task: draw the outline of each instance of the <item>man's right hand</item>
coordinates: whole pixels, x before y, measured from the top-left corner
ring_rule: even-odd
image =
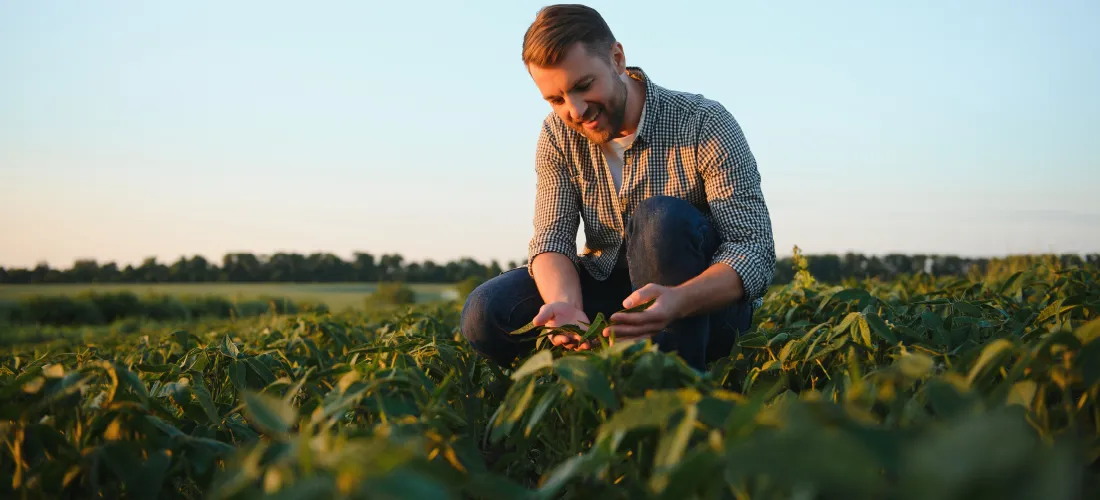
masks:
[[[564,302],[552,302],[542,306],[540,310],[533,320],[535,326],[559,327],[572,324],[584,329],[585,327],[579,323],[589,324],[590,321],[582,310],[570,303]],[[592,347],[588,341],[583,341],[579,335],[571,334],[556,334],[550,336],[551,343],[556,346],[560,346],[570,350],[586,350]]]

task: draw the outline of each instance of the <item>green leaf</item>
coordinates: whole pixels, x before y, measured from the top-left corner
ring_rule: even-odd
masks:
[[[668,484],[668,474],[671,470],[681,459],[688,445],[698,414],[697,408],[693,403],[686,406],[681,420],[671,429],[662,435],[658,445],[654,459],[654,466],[655,472],[649,483],[651,490],[660,494]]]
[[[554,370],[561,378],[567,381],[574,390],[588,394],[600,402],[606,408],[616,410],[619,406],[606,375],[599,371],[592,359],[586,356],[566,356],[557,360],[554,364]]]
[[[1048,305],[1040,312],[1039,316],[1035,321],[1036,324],[1040,324],[1045,322],[1048,319],[1054,316],[1060,312],[1059,310],[1061,306],[1062,299],[1057,300]]]
[[[777,484],[788,485],[801,485],[819,493],[813,497],[828,498],[887,498],[887,483],[881,472],[881,465],[870,450],[850,436],[835,432],[826,432],[815,426],[803,425],[784,432],[759,430],[742,439],[727,442],[725,481],[736,484],[764,475]],[[790,415],[780,417],[780,421],[790,421]]]
[[[535,427],[550,408],[557,400],[561,392],[561,385],[553,385],[547,389],[529,416],[524,432],[524,436],[530,436]]]
[[[1078,327],[1074,330],[1074,334],[1084,345],[1100,339],[1100,318],[1096,318]]]
[[[858,288],[848,288],[840,291],[834,294],[828,299],[829,301],[844,302],[849,302],[858,301],[865,303],[874,299],[874,298],[867,290]]]
[[[249,389],[247,383],[245,363],[239,360],[234,359],[230,364],[228,369],[230,382],[237,391],[238,392],[243,392]]]
[[[551,351],[547,350],[542,350],[528,358],[510,377],[512,380],[517,381],[524,377],[537,372],[545,368],[553,367],[553,355]]]
[[[223,339],[220,352],[224,355],[234,359],[238,358],[240,356],[240,352],[236,345],[231,338],[229,334],[226,334]]]
[[[268,500],[301,500],[314,499],[318,500],[337,497],[334,477],[322,476],[315,476],[301,478],[273,493],[262,497]]]
[[[1015,383],[1009,393],[1005,403],[1007,405],[1019,405],[1029,409],[1033,401],[1038,390],[1038,386],[1036,382],[1031,380],[1026,380]]]
[[[531,331],[535,329],[540,328],[539,326],[535,326],[532,319],[532,321],[523,326],[518,329],[509,332],[509,335],[521,335]]]
[[[200,374],[200,375],[192,377],[190,386],[195,397],[202,408],[205,414],[211,423],[216,425],[220,425],[221,420],[214,405],[210,394]]]
[[[867,320],[864,315],[861,314],[857,319],[857,323],[863,345],[867,347],[873,347],[871,339],[871,333],[869,325]]]
[[[891,345],[897,345],[899,340],[882,318],[877,313],[872,313],[865,315],[866,322],[870,326],[871,331]]]
[[[931,330],[936,331],[943,329],[943,321],[941,317],[930,310],[926,310],[920,315],[925,326]]]
[[[684,408],[686,404],[694,404],[700,397],[697,391],[690,389],[685,389],[680,391],[670,390],[654,391],[641,398],[634,398],[626,400],[621,410],[615,413],[597,429],[597,439],[601,440],[614,434],[623,434],[638,429],[660,427],[664,426],[671,417]]]
[[[1039,465],[1033,458],[1040,449],[1036,433],[1028,425],[1021,412],[1006,409],[976,414],[946,422],[930,429],[904,449],[900,468],[899,491],[907,492],[906,498],[965,498],[979,496],[985,498],[1020,498],[1013,493],[1022,484],[1012,480]]]
[[[571,457],[560,463],[551,470],[549,474],[540,481],[540,486],[538,492],[538,498],[543,499],[547,499],[558,498],[560,490],[575,476],[579,473],[587,469],[587,464],[591,461],[588,455],[579,455]]]
[[[968,374],[967,379],[968,384],[973,385],[978,376],[982,373],[985,368],[992,363],[1004,353],[1013,349],[1014,345],[1011,341],[1003,338],[995,340],[983,348],[980,357],[971,368]]]
[[[601,336],[603,329],[607,326],[607,322],[602,312],[598,312],[595,319],[593,321],[589,326],[583,337],[588,340]]]
[[[297,412],[293,407],[280,399],[266,394],[249,390],[242,392],[242,397],[249,420],[260,427],[270,432],[282,434],[288,432],[297,417]]]
[[[59,364],[51,364],[43,367],[42,372],[43,375],[48,378],[62,378],[65,374],[65,369],[63,365]]]
[[[185,350],[190,349],[191,345],[190,341],[193,336],[184,330],[175,330],[173,333],[174,338],[179,345]]]
[[[127,491],[136,498],[155,498],[159,496],[165,474],[171,462],[167,450],[158,450],[149,452],[147,457],[142,457],[143,453],[136,443],[115,441],[104,446],[101,450],[103,462],[125,486]]]
[[[235,452],[237,449],[233,446],[227,443],[208,438],[190,436],[186,436],[185,440],[191,444],[204,447],[220,455],[225,455]]]
[[[969,316],[980,318],[982,317],[982,313],[980,309],[972,304],[967,302],[956,302],[951,306],[960,312]]]
[[[947,420],[966,414],[974,408],[975,398],[971,395],[962,393],[957,387],[941,379],[933,378],[927,382],[925,389],[928,400],[937,418]]]
[[[850,328],[850,326],[862,315],[858,312],[852,312],[847,314],[838,326],[834,330],[834,332],[842,332]]]
[[[728,399],[709,395],[702,398],[696,405],[698,409],[700,422],[710,427],[720,429],[724,427],[726,422],[736,407],[736,403]]]
[[[473,498],[495,500],[520,500],[531,497],[531,491],[507,477],[502,475],[481,473],[483,474],[472,474],[464,488]]]
[[[1021,272],[1016,272],[1007,279],[1002,285],[998,291],[998,295],[1004,295],[1023,273]]]
[[[495,443],[509,433],[515,424],[519,422],[533,398],[536,385],[535,380],[529,378],[523,380],[510,388],[506,398],[498,408],[491,420],[493,428],[490,439]]]
[[[170,437],[181,437],[186,436],[181,430],[159,418],[151,415],[145,415],[144,418]]]
[[[680,461],[674,464],[673,468],[667,475],[667,484],[661,492],[659,500],[678,500],[688,498],[703,498],[692,494],[722,483],[714,479],[721,476],[722,458],[714,450],[700,446],[696,446]]]
[[[1082,381],[1085,387],[1095,389],[1096,384],[1100,383],[1100,338],[1096,338],[1083,346],[1074,359],[1074,365],[1076,369],[1080,370]]]
[[[243,359],[248,365],[261,379],[266,386],[275,382],[276,377],[268,366],[255,357],[249,357]]]
[[[762,332],[752,332],[739,337],[736,344],[741,347],[752,348],[762,348],[767,346],[767,338]]]

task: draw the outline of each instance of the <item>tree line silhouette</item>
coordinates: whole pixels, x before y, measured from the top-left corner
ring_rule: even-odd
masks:
[[[506,270],[525,265],[527,261],[508,261],[504,267],[495,259],[486,264],[467,257],[438,264],[432,260],[408,261],[399,253],[376,255],[357,251],[349,261],[331,253],[278,253],[270,255],[247,253],[228,253],[217,263],[200,256],[182,257],[172,263],[164,263],[153,257],[146,258],[141,264],[120,266],[114,262],[101,263],[91,259],[78,259],[67,269],[54,268],[43,262],[32,268],[0,268],[0,284],[76,283],[133,283],[288,282],[292,283],[339,282],[457,283],[471,279],[481,281],[488,279]],[[962,276],[985,272],[990,264],[1041,259],[1059,263],[1063,266],[1100,265],[1100,254],[1027,255],[992,258],[980,258],[945,255],[904,254],[872,255],[847,253],[806,255],[811,273],[820,281],[837,282],[850,278],[858,279],[873,278],[890,279],[897,276],[925,273],[937,276]],[[786,284],[794,277],[791,257],[782,257],[776,264],[774,284]]]

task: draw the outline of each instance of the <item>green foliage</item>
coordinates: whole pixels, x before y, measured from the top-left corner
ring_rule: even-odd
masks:
[[[376,292],[367,297],[368,304],[408,305],[416,303],[416,294],[414,290],[406,284],[402,282],[384,282],[379,284]]]
[[[36,295],[23,298],[7,308],[3,318],[14,324],[37,325],[107,325],[123,320],[147,320],[165,322],[173,321],[184,322],[198,319],[250,317],[268,314],[293,314],[305,312],[322,313],[328,312],[327,305],[316,303],[296,303],[289,299],[277,297],[264,297],[248,300],[237,300],[215,295],[200,296],[190,295],[181,296],[151,293],[140,297],[133,292],[125,291],[105,293],[89,291],[70,296],[57,294],[51,295]]]
[[[0,356],[0,498],[252,498],[261,496],[386,498],[813,499],[1074,499],[1100,496],[1100,286],[1095,268],[1035,266],[981,279],[912,277],[903,280],[829,285],[813,279],[803,261],[797,279],[769,294],[752,330],[738,340],[730,353],[702,374],[647,342],[620,342],[580,353],[544,348],[504,370],[488,363],[468,348],[458,331],[458,304],[423,305],[373,314],[267,316],[227,326],[108,336],[95,342],[67,341],[14,347]],[[581,333],[590,334],[607,326],[599,317]]]

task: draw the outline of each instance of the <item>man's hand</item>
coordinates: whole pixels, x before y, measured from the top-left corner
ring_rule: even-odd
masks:
[[[579,323],[589,324],[590,321],[582,310],[567,302],[553,302],[544,305],[532,321],[535,326],[558,327],[572,324],[584,329],[586,328]],[[592,347],[588,341],[581,342],[581,336],[573,334],[557,334],[549,336],[551,343],[556,346],[562,346],[566,349],[573,350],[586,350]]]
[[[623,303],[624,308],[630,308],[638,305],[656,299],[645,311],[629,313],[619,312],[611,315],[609,319],[613,324],[609,328],[614,334],[616,338],[637,339],[648,337],[658,333],[673,321],[683,317],[685,296],[681,289],[674,287],[668,287],[650,283],[639,289],[626,298]],[[606,328],[602,335],[609,338],[610,333]]]

